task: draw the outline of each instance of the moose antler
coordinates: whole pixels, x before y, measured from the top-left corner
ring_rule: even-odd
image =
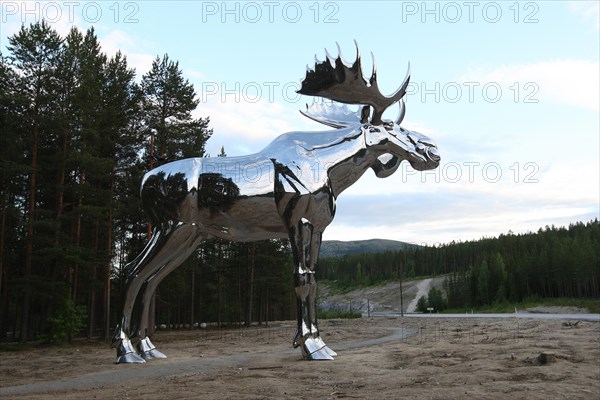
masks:
[[[314,69],[307,68],[306,76],[298,93],[306,95],[317,96],[348,104],[368,104],[374,108],[371,124],[378,125],[382,123],[381,117],[385,110],[404,96],[410,79],[410,64],[404,81],[398,90],[390,97],[383,96],[378,88],[375,61],[373,64],[373,70],[368,82],[363,78],[360,51],[355,40],[357,52],[356,61],[350,66],[342,60],[341,51],[338,44],[338,57],[333,60],[326,49],[326,60],[321,62],[315,58],[315,64]],[[401,111],[404,105],[400,104]]]
[[[354,111],[350,110],[346,105],[338,105],[335,103],[329,104],[313,101],[311,106],[306,105],[306,111],[300,110],[300,113],[313,120],[323,124],[337,129],[351,126],[363,123],[361,120],[361,109]]]

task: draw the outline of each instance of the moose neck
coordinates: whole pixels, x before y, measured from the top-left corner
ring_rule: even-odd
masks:
[[[363,134],[356,137],[352,140],[339,144],[335,150],[335,160],[328,161],[323,164],[328,166],[327,171],[327,176],[334,195],[336,197],[349,187],[353,185],[373,164],[377,157],[366,145]],[[331,157],[325,157],[326,160]]]

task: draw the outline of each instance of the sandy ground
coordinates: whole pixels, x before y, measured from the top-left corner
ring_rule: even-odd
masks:
[[[114,352],[104,343],[82,342],[63,347],[41,347],[25,351],[0,353],[0,399],[172,399],[355,398],[385,399],[408,398],[456,399],[473,398],[500,399],[545,399],[549,398],[600,399],[600,323],[569,320],[538,320],[518,318],[486,319],[414,318],[416,317],[321,321],[323,339],[339,354],[334,361],[309,362],[301,360],[299,349],[289,348],[294,330],[292,321],[243,330],[200,330],[157,333],[153,342],[170,358],[139,365],[114,365]],[[537,358],[543,352],[552,354],[555,361],[544,364]]]

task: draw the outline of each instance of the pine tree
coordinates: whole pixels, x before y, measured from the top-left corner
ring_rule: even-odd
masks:
[[[174,160],[187,157],[198,157],[204,155],[204,145],[212,133],[208,128],[209,120],[201,118],[195,119],[191,115],[199,103],[193,86],[188,80],[183,78],[178,62],[172,62],[166,53],[161,60],[158,56],[153,62],[151,70],[142,77],[141,89],[144,95],[143,110],[146,128],[151,139],[150,157],[154,157],[161,162]]]
[[[106,63],[102,91],[103,110],[101,118],[102,129],[108,141],[104,155],[111,170],[107,188],[110,193],[110,200],[106,217],[107,223],[104,250],[102,279],[103,291],[102,307],[105,339],[109,337],[110,315],[111,284],[110,280],[114,251],[115,226],[115,222],[119,217],[119,197],[117,188],[124,186],[119,184],[120,180],[127,177],[126,170],[135,165],[138,157],[139,146],[138,117],[140,111],[141,93],[135,81],[135,71],[128,67],[126,58],[119,52]]]
[[[9,321],[16,321],[15,309],[9,310],[9,293],[15,290],[15,283],[22,271],[18,266],[23,264],[19,257],[20,251],[17,251],[22,241],[23,216],[25,211],[26,191],[25,183],[30,170],[25,154],[28,150],[28,143],[26,139],[29,135],[31,130],[29,115],[29,101],[27,96],[18,89],[22,87],[21,78],[11,66],[8,60],[0,54],[0,125],[2,129],[0,136],[0,267],[0,338],[4,337],[9,327]]]
[[[419,312],[424,313],[428,311],[427,308],[428,307],[427,296],[422,296],[418,299],[416,309]]]
[[[427,303],[428,307],[433,308],[437,312],[442,311],[447,308],[447,302],[443,295],[442,291],[436,287],[432,287],[429,292],[427,298]]]
[[[502,303],[507,299],[507,274],[503,257],[500,253],[496,252],[493,256],[490,257],[489,272],[489,294],[494,296],[495,302]]]
[[[489,280],[489,273],[488,264],[485,258],[481,263],[481,264],[478,270],[477,283],[477,291],[479,299],[479,303],[486,305],[490,303]]]
[[[30,148],[29,155],[30,165],[26,214],[25,254],[23,266],[24,287],[22,293],[21,340],[25,341],[29,334],[29,322],[31,301],[32,279],[32,267],[34,252],[34,242],[37,202],[39,149],[44,119],[51,115],[50,109],[53,104],[53,94],[57,84],[55,75],[61,50],[62,38],[48,25],[43,21],[32,25],[28,28],[22,26],[20,31],[9,39],[8,51],[12,54],[9,59],[22,78],[17,81],[20,85],[18,89],[20,95],[27,98],[30,104],[28,115],[30,130]]]
[[[199,104],[193,86],[188,80],[183,78],[182,72],[179,68],[178,62],[172,62],[166,53],[162,59],[158,57],[154,60],[150,71],[142,77],[141,90],[143,97],[142,104],[143,128],[149,139],[149,148],[146,153],[148,169],[151,169],[165,162],[188,157],[200,157],[204,155],[205,144],[212,133],[208,128],[209,118],[193,118],[192,113]],[[217,279],[220,285],[222,274],[217,273]],[[221,309],[221,298],[218,298],[219,312]],[[148,224],[148,239],[152,228]],[[170,280],[174,280],[179,275],[175,274]],[[165,281],[165,285],[170,284]]]

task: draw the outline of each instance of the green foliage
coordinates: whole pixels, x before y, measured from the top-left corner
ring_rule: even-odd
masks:
[[[212,132],[208,129],[208,118],[192,118],[191,114],[198,104],[193,87],[182,75],[177,63],[165,56],[154,64],[139,86],[134,71],[120,52],[111,56],[104,55],[93,27],[84,32],[73,27],[64,38],[44,21],[26,26],[8,39],[8,55],[0,57],[0,157],[2,165],[0,188],[0,211],[3,223],[2,247],[2,303],[0,313],[0,339],[20,333],[22,341],[50,332],[50,341],[60,341],[79,328],[78,304],[85,305],[87,335],[109,334],[118,316],[106,306],[119,307],[124,265],[138,254],[147,239],[147,223],[140,206],[139,189],[141,178],[149,167],[149,135],[155,131],[160,157],[203,156],[205,142]],[[65,289],[74,304],[62,304]]]
[[[425,313],[427,312],[428,304],[427,296],[422,296],[418,299],[416,309],[418,312]]]
[[[146,130],[155,138],[156,146],[156,154],[151,150],[160,161],[171,161],[183,158],[201,156],[204,152],[204,144],[213,132],[208,129],[208,119],[192,119],[192,113],[199,104],[193,85],[184,77],[177,61],[172,61],[166,53],[162,58],[156,57],[149,72],[142,77],[141,90],[144,94],[143,101],[143,111],[146,117]]]
[[[447,302],[443,295],[442,291],[435,287],[432,287],[429,292],[427,298],[427,307],[432,308],[434,312],[441,312],[447,308]]]
[[[319,266],[317,270],[318,281],[325,280],[332,282],[332,286],[341,291],[347,292],[360,287],[376,285],[387,282],[398,281],[402,271],[402,276],[406,278],[414,276],[414,261],[409,259],[404,259],[406,254],[409,254],[413,250],[407,250],[408,253],[387,251],[388,252],[378,253],[356,254],[330,258],[324,257],[319,261]]]
[[[486,260],[483,260],[479,268],[476,272],[477,279],[478,299],[478,303],[485,304],[489,304],[490,300],[490,290],[489,286],[490,280],[488,265]]]
[[[330,286],[340,291],[349,291],[360,287],[394,281],[413,279],[417,276],[446,275],[444,286],[448,306],[453,309],[481,307],[487,305],[519,302],[528,297],[554,298],[559,297],[600,298],[600,272],[598,268],[600,257],[600,222],[594,221],[572,224],[567,228],[546,227],[535,233],[501,235],[497,238],[466,242],[455,242],[439,246],[412,247],[407,249],[376,254],[359,254],[321,259],[316,277],[332,282]]]
[[[446,295],[449,308],[459,308],[464,306],[470,304],[472,297],[470,291],[471,291],[470,286],[471,276],[470,272],[462,272],[449,274],[444,281],[443,285]]]
[[[347,319],[362,318],[362,314],[360,312],[352,311],[348,311],[318,310],[317,317],[319,319]]]
[[[0,344],[0,352],[14,352],[25,351],[29,351],[33,348],[32,347],[31,343],[15,343],[17,342],[13,343]]]
[[[54,315],[48,319],[49,327],[49,332],[46,337],[46,340],[53,343],[58,343],[62,342],[66,339],[70,344],[73,335],[79,332],[85,325],[86,314],[85,307],[81,306],[77,306],[73,300],[69,298],[64,301],[60,308],[56,311]]]
[[[418,299],[416,308],[416,312],[427,313],[431,312],[427,308],[433,308],[432,312],[439,312],[444,310],[448,308],[448,303],[442,291],[436,287],[432,287],[429,292],[427,296],[422,296]]]
[[[507,302],[499,303],[495,303],[491,305],[485,305],[473,307],[467,307],[453,308],[445,310],[446,313],[464,313],[465,311],[479,313],[514,313],[516,308],[519,313],[529,308],[540,306],[575,307],[588,309],[590,313],[600,313],[600,301],[595,299],[579,298],[549,298],[529,297],[520,302],[512,303]]]
[[[293,291],[291,254],[289,254],[287,240],[271,240],[252,243],[235,243],[217,239],[203,242],[196,253],[162,282],[158,289],[157,316],[157,323],[178,326],[198,322],[214,321],[221,324],[243,323],[249,325],[255,321],[261,323],[274,320],[290,319],[295,317],[295,298]],[[195,304],[192,310],[191,301]]]

